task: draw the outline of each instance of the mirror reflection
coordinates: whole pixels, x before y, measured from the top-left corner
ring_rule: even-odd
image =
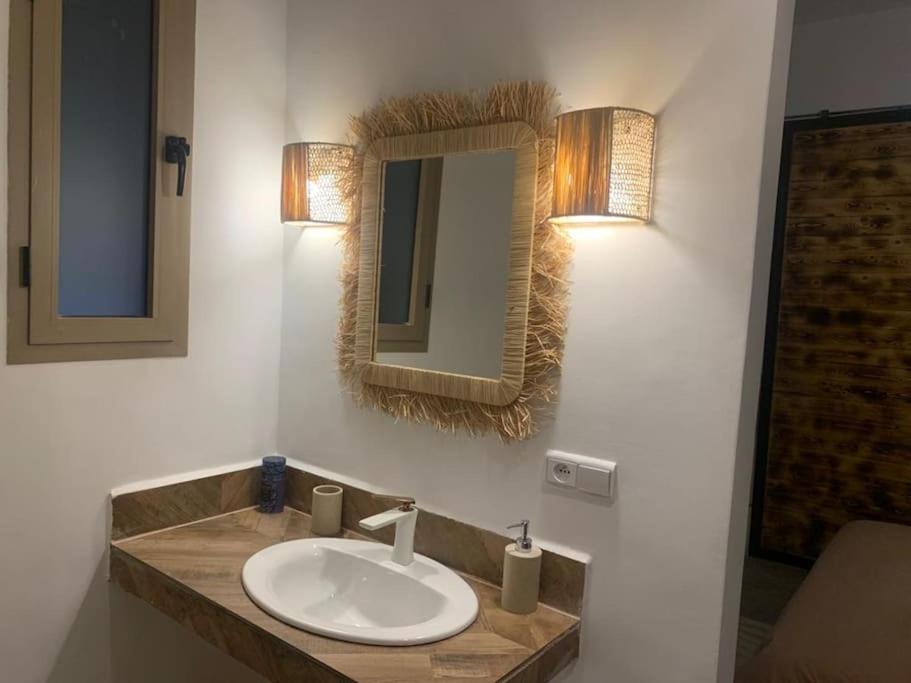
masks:
[[[493,379],[500,377],[505,319],[516,153],[508,150],[385,162],[383,172],[382,209],[375,362]]]

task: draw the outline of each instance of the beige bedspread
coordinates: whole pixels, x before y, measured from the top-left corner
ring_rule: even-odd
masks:
[[[843,527],[820,557],[805,581],[789,603],[772,633],[771,642],[737,676],[737,683],[911,683],[911,527],[859,520]]]

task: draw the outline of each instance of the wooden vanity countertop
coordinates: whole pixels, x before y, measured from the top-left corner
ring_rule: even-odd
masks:
[[[142,599],[274,683],[355,681],[374,683],[412,683],[432,681],[440,683],[509,681],[515,683],[544,683],[578,657],[581,624],[578,618],[541,604],[531,615],[516,615],[499,608],[500,589],[468,575],[462,575],[478,596],[480,609],[476,621],[464,632],[436,643],[404,647],[363,645],[330,639],[285,625],[259,609],[247,596],[241,584],[241,569],[248,558],[265,547],[284,541],[311,537],[310,516],[289,508],[280,514],[270,515],[247,509],[111,543],[111,580],[130,593]],[[344,537],[365,538],[345,530]]]

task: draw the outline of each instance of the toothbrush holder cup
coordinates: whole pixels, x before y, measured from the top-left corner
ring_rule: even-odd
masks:
[[[341,531],[341,522],[343,489],[336,485],[320,485],[313,488],[311,531],[315,534],[323,536],[335,536]]]

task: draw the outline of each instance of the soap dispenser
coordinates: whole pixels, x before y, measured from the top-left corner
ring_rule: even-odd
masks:
[[[509,529],[521,528],[521,534],[513,543],[506,546],[504,553],[504,565],[501,604],[505,610],[519,614],[528,614],[535,611],[538,603],[539,585],[542,553],[541,549],[534,545],[528,535],[529,521],[524,520],[507,528]]]

